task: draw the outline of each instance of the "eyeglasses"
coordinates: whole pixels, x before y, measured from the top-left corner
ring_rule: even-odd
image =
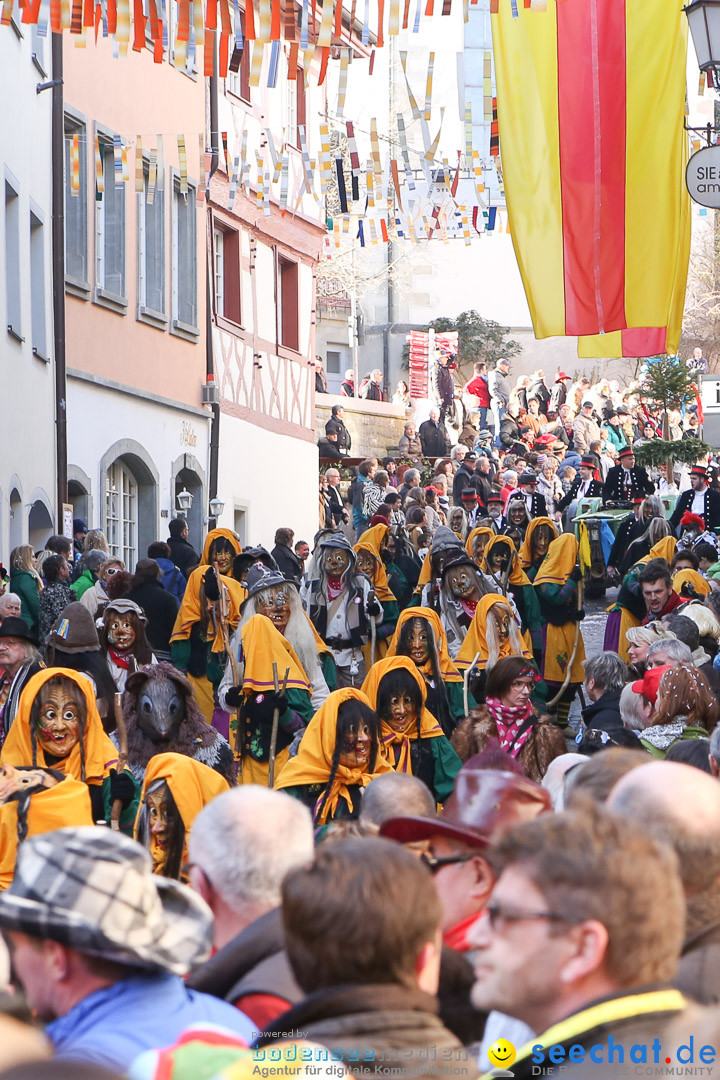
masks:
[[[420,857],[421,860],[433,875],[445,866],[467,862],[476,857],[475,854],[470,854],[442,857],[437,857],[425,851]]]
[[[525,921],[544,920],[555,922],[580,923],[584,920],[552,912],[526,912],[513,910],[495,902],[491,902],[485,908],[492,930],[497,931],[503,923],[509,923]]]

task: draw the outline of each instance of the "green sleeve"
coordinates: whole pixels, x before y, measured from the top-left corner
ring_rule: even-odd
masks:
[[[536,586],[541,592],[543,599],[552,604],[559,606],[566,605],[572,602],[577,590],[577,582],[570,578],[563,586],[552,583],[546,583]]]
[[[434,762],[434,795],[438,803],[444,803],[452,793],[457,775],[462,767],[462,762],[447,738],[443,735],[432,739],[431,743]]]
[[[86,591],[92,586],[93,582],[83,573],[71,587],[75,594],[77,601],[79,601]]]
[[[391,637],[394,632],[399,616],[399,607],[396,601],[382,601],[383,615],[382,622],[378,629],[381,637],[386,638]]]
[[[651,757],[658,759],[664,759],[667,753],[641,738],[640,741],[641,744]]]
[[[135,793],[131,803],[121,811],[119,821],[120,831],[132,837],[140,801],[141,785],[127,768],[124,773],[130,776],[133,782]],[[111,820],[112,804],[110,794],[111,776],[106,776],[103,781],[102,787],[105,815],[105,819],[109,824]]]
[[[305,690],[298,688],[291,688],[286,691],[286,696],[290,710],[299,715],[307,725],[312,718],[314,711],[309,693]]]
[[[460,723],[465,717],[465,713],[463,691],[463,682],[446,682],[445,685],[450,711],[452,716],[456,723]],[[477,702],[470,691],[468,694],[468,703],[469,709],[477,708]]]
[[[536,592],[532,586],[523,586],[524,614],[527,629],[531,630],[541,628],[543,623],[539,602]]]
[[[186,671],[190,661],[191,651],[191,643],[189,638],[171,642],[170,648],[171,660],[173,666],[182,672]]]
[[[334,659],[330,652],[325,652],[320,655],[321,667],[329,691],[332,692],[337,688],[337,671]]]
[[[29,622],[32,630],[37,627],[39,612],[39,589],[34,579],[29,579],[25,584],[25,588],[23,598],[23,605],[27,607],[31,615]]]

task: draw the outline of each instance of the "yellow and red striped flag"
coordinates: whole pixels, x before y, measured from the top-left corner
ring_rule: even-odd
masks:
[[[690,235],[689,197],[684,182],[687,147],[683,128],[686,70],[687,22],[678,0],[549,0],[546,11],[521,8],[513,13],[507,0],[501,0],[492,18],[501,152],[511,232],[537,338],[578,335],[580,355],[649,355],[677,349],[687,273]]]

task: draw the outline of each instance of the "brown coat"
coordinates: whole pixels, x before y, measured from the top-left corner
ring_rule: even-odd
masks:
[[[567,752],[564,736],[559,728],[546,717],[538,715],[517,757],[526,776],[539,783],[542,779],[551,761]],[[471,711],[466,719],[460,723],[452,735],[451,742],[453,747],[464,762],[487,747],[491,740],[499,741],[497,724],[484,705]]]

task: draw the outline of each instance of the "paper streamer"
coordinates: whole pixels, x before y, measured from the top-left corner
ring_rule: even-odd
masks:
[[[432,95],[433,73],[435,56],[435,52],[430,52],[429,57],[428,68],[426,82],[426,90],[424,114],[425,120],[429,122],[431,118],[431,105]]]
[[[259,87],[263,61],[264,47],[261,41],[253,41],[251,66],[249,80],[250,87]]]
[[[164,152],[164,139],[162,134],[158,134],[157,139],[157,190],[164,190],[165,169]]]
[[[95,170],[96,193],[101,195],[104,194],[104,181],[103,158],[101,150],[100,141],[97,135],[95,135],[94,142]]]
[[[157,150],[153,149],[150,153],[149,162],[147,204],[152,205],[154,204],[157,181]]]
[[[74,196],[79,196],[80,190],[80,167],[79,144],[79,133],[73,133],[70,153],[71,171],[71,194]]]
[[[343,119],[346,98],[348,75],[348,69],[351,49],[342,49],[340,60],[341,65],[338,83],[338,97],[336,114],[339,119]],[[342,10],[341,0],[337,0],[337,6],[340,11]]]
[[[180,193],[187,196],[189,190],[188,185],[187,154],[184,134],[177,137],[180,178]]]
[[[212,154],[206,154],[204,148],[204,135],[199,133],[198,138],[199,168],[199,180],[196,197],[196,205],[201,206],[205,199],[206,178],[210,170],[212,159]]]

